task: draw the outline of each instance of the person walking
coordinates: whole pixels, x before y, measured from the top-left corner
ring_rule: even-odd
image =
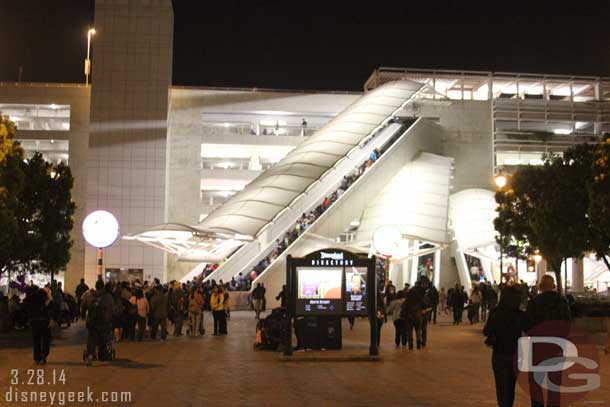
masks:
[[[486,283],[482,283],[480,284],[479,285],[479,289],[481,301],[480,305],[481,319],[482,322],[486,322],[489,302],[489,291]]]
[[[225,287],[221,285],[218,292],[219,300],[221,303],[218,316],[219,316],[219,335],[228,335],[227,327],[228,307],[228,300],[229,298]]]
[[[500,304],[490,311],[489,318],[482,333],[487,337],[486,343],[493,348],[492,357],[492,367],[494,375],[496,388],[496,398],[499,407],[512,407],[515,399],[515,386],[517,377],[514,368],[515,355],[517,351],[518,341],[526,327],[526,317],[524,312],[520,310],[521,294],[515,287],[507,287],[502,290]]]
[[[462,286],[461,290],[457,283],[451,296],[451,302],[450,304],[453,309],[453,325],[459,325],[462,321],[463,316],[464,304],[466,300],[466,295],[464,291]]]
[[[544,275],[541,280],[539,288],[541,292],[528,303],[526,311],[526,333],[530,336],[552,336],[560,338],[565,338],[569,335],[571,315],[570,308],[567,300],[556,291],[555,281],[551,275]],[[544,400],[546,399],[546,406],[560,406],[560,393],[548,390],[545,397],[543,389],[536,383],[532,373],[529,377],[531,402],[532,407],[545,406]],[[533,352],[532,359],[535,366],[543,361],[556,357],[564,357],[563,351],[557,347],[545,347],[537,352]],[[548,372],[548,380],[557,386],[561,386],[562,372]],[[536,332],[537,327],[545,332]]]
[[[47,363],[47,359],[50,352],[51,338],[51,331],[50,327],[53,313],[53,304],[52,299],[45,290],[41,289],[36,286],[30,287],[24,303],[30,322],[32,337],[34,362],[38,365],[43,365]]]
[[[282,287],[282,289],[275,298],[275,299],[280,301],[280,307],[282,308],[286,308],[287,304],[288,297],[288,293],[287,286],[284,284]]]
[[[441,287],[441,289],[439,293],[439,301],[441,308],[441,313],[445,315],[448,315],[447,299],[447,294],[444,287]]]
[[[151,339],[155,340],[159,327],[161,330],[161,340],[165,342],[167,335],[168,302],[167,296],[165,294],[162,286],[156,285],[153,290],[153,294],[150,301],[151,317]]]
[[[222,333],[221,324],[222,314],[224,314],[224,295],[220,286],[214,286],[212,290],[211,300],[211,308],[213,316],[214,322],[214,330],[213,335],[217,336]]]
[[[185,309],[185,296],[180,282],[174,282],[170,305],[171,305],[173,315],[174,319],[174,337],[182,336],[182,328],[184,319]]]
[[[409,350],[413,350],[413,333],[415,330],[415,340],[417,349],[421,349],[421,334],[422,312],[422,306],[421,301],[415,286],[406,293],[406,296],[401,308],[401,315],[406,324],[406,331]]]
[[[204,303],[203,298],[199,292],[193,287],[190,294],[188,304],[189,315],[190,325],[190,335],[194,336],[196,337],[200,335],[200,328],[202,311]]]
[[[107,290],[103,281],[98,279],[95,286],[95,291],[87,302],[88,307],[85,313],[86,319],[86,326],[88,330],[86,357],[87,365],[91,365],[94,359],[103,360],[107,360],[112,356],[107,353],[110,346],[110,342],[113,341],[113,334],[112,327],[115,307],[112,294]]]
[[[260,319],[260,314],[263,309],[263,302],[265,291],[259,282],[258,282],[256,287],[252,293],[252,305],[255,312],[255,319]]]
[[[148,301],[144,294],[142,289],[138,288],[135,295],[136,299],[137,315],[136,323],[138,328],[137,339],[140,343],[142,341],[146,330],[147,319],[150,309]]]
[[[395,344],[397,348],[402,344],[402,348],[406,347],[407,341],[406,326],[405,319],[401,315],[401,310],[405,295],[403,291],[401,291],[396,294],[395,298],[391,301],[387,309],[387,313],[392,316],[393,321],[395,329]]]
[[[480,312],[481,298],[478,287],[475,286],[472,290],[471,293],[470,298],[469,298],[471,302],[473,307],[473,311],[474,315],[473,320],[474,323],[478,323],[480,322],[480,318],[479,316]]]
[[[82,297],[85,292],[89,291],[89,287],[88,286],[85,282],[84,278],[81,278],[80,281],[75,290],[77,306],[77,309],[80,310],[81,308],[81,301]]]

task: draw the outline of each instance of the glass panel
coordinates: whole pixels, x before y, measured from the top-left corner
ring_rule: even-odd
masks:
[[[0,114],[7,115],[16,123],[18,131],[70,131],[70,105],[61,105],[51,104],[47,105],[37,104],[6,104],[0,103]]]

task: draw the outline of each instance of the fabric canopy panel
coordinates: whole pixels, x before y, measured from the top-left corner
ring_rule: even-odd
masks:
[[[217,236],[212,236],[207,232],[197,228],[181,224],[169,223],[156,226],[144,232],[134,235],[122,237],[127,240],[133,240],[156,247],[174,255],[178,256],[182,259],[195,258],[199,261],[217,262],[225,258],[232,252],[242,245],[248,240],[245,237],[241,240],[229,237],[222,239]]]
[[[388,83],[363,96],[319,130],[306,141],[290,152],[272,168],[264,172],[201,222],[197,227],[208,232],[239,234],[253,237],[314,183],[335,166],[352,150],[362,143],[379,127],[391,119],[392,115],[403,107],[421,88],[423,84],[407,81],[397,81]]]
[[[447,243],[447,223],[451,166],[454,159],[428,153],[422,153],[417,159],[407,164],[392,178],[388,184],[364,211],[356,236],[357,245],[371,244],[375,232],[384,226],[392,226],[399,230],[403,237],[432,243],[443,244]]]
[[[492,223],[496,217],[496,204],[493,191],[482,189],[467,189],[451,195],[450,200],[450,224],[459,248],[462,252],[469,251],[473,251],[495,243],[496,232]]]

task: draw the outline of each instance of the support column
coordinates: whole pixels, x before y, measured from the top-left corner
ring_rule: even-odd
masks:
[[[438,289],[440,289],[440,276],[441,268],[440,270],[441,256],[441,248],[434,253],[434,269],[433,282],[434,286]]]
[[[418,262],[419,256],[415,256],[411,259],[412,265],[411,263],[411,268],[410,285],[413,286],[417,280],[418,276]],[[420,242],[418,240],[414,240],[413,242],[413,246],[415,250],[418,250]]]
[[[583,259],[571,259],[572,263],[572,292],[580,292],[584,291],[584,274]]]
[[[410,270],[409,266],[410,264],[408,259],[406,259],[402,261],[402,284],[400,288],[400,289],[404,288],[405,283],[409,283],[410,281],[410,276],[409,272]],[[397,288],[398,290],[398,285]]]

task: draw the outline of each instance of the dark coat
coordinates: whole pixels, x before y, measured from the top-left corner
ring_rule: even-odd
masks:
[[[518,340],[526,328],[526,316],[524,312],[518,309],[514,310],[505,310],[497,307],[491,310],[483,332],[485,336],[494,338],[493,343],[493,352],[508,355],[516,353]]]
[[[528,330],[546,321],[571,321],[571,314],[569,305],[566,299],[557,292],[553,291],[538,294],[533,300],[529,301],[526,312],[527,316],[527,330]]]
[[[157,288],[152,296],[150,302],[151,314],[153,319],[159,321],[168,318],[168,301],[167,297],[163,292],[158,289]]]

